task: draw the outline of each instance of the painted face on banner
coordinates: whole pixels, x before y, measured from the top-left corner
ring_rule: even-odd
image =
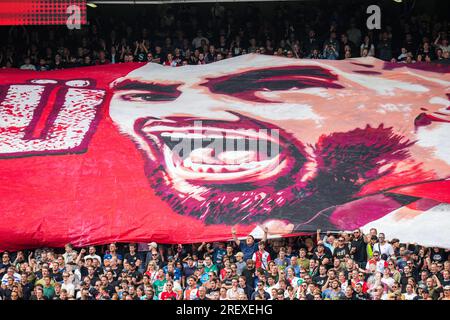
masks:
[[[179,214],[193,216],[207,223],[243,224],[276,220],[285,232],[303,228],[314,221],[328,221],[330,228],[340,224],[331,218],[337,207],[346,212],[345,205],[370,198],[372,205],[360,213],[368,221],[378,218],[377,197],[382,196],[401,204],[412,202],[412,197],[389,195],[387,191],[400,186],[447,178],[450,172],[450,112],[447,94],[450,83],[448,75],[407,68],[387,69],[384,62],[369,58],[337,62],[287,59],[260,55],[247,55],[201,67],[187,66],[171,69],[155,64],[148,64],[113,82],[114,94],[110,106],[110,116],[121,131],[133,140],[145,159],[145,171],[150,187]]]

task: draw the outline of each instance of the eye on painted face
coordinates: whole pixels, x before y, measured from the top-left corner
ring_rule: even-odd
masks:
[[[448,149],[442,141],[450,118],[445,90],[449,83],[448,78],[431,72],[410,69],[402,72],[386,69],[382,62],[374,59],[328,62],[294,60],[258,55],[248,55],[202,67],[188,66],[169,70],[159,65],[149,64],[114,82],[115,93],[110,106],[110,115],[124,133],[131,137],[146,159],[145,171],[152,188],[179,213],[196,217],[208,224],[271,223],[281,234],[304,228],[313,221],[335,228],[337,222],[330,218],[336,207],[364,197],[378,197],[380,191],[402,185],[443,178],[449,176]],[[347,228],[356,228],[373,218],[369,211],[364,218]],[[403,205],[412,199],[396,198],[390,201]]]

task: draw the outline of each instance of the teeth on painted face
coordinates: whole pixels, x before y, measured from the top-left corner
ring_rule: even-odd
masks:
[[[187,132],[165,131],[167,132],[160,132],[161,141],[166,145],[167,149],[166,160],[170,162],[174,168],[181,170],[180,174],[185,176],[185,178],[199,178],[204,179],[209,176],[212,180],[216,174],[220,180],[227,178],[219,176],[224,174],[229,175],[230,179],[236,179],[237,175],[245,175],[247,171],[253,176],[255,170],[262,171],[273,168],[273,164],[280,152],[280,145],[268,139],[240,135],[240,133],[225,134],[225,132],[220,132],[211,134]]]
[[[221,162],[214,158],[215,150],[211,148],[200,148],[191,151],[188,157],[191,161],[193,163],[216,164],[220,164]]]
[[[245,169],[253,169],[258,166],[258,163],[252,162],[248,163],[243,163],[239,166],[242,168]]]
[[[238,164],[245,163],[258,160],[257,159],[257,153],[254,151],[248,150],[250,151],[228,151],[220,153],[217,157],[221,161],[226,164]]]

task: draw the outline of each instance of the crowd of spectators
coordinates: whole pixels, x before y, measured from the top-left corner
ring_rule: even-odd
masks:
[[[250,235],[239,240],[233,227],[231,234],[233,241],[184,245],[164,245],[155,243],[125,244],[113,244],[76,249],[68,243],[64,249],[42,248],[11,253],[3,252],[0,267],[0,299],[5,300],[327,300],[450,300],[450,271],[449,250],[402,243],[397,239],[387,241],[384,234],[372,228],[367,235],[358,229],[352,232],[332,233],[323,233],[319,230],[311,236],[267,239],[267,228],[260,242]]]
[[[107,12],[88,12],[89,24],[78,30],[70,30],[65,27],[13,27],[0,29],[3,33],[0,49],[0,66],[34,70],[54,70],[72,67],[128,62],[144,62],[149,61],[169,66],[206,64],[232,57],[249,53],[283,56],[291,58],[326,59],[344,59],[358,57],[374,56],[383,60],[407,63],[439,61],[448,61],[450,51],[448,22],[435,15],[417,10],[400,14],[383,10],[382,30],[368,30],[366,26],[366,7],[362,1],[358,7],[354,3],[328,2],[277,5],[269,14],[256,5],[234,7],[216,3],[206,8],[192,5],[188,6],[179,5],[158,7],[158,14],[136,9],[140,14],[117,16],[118,10]],[[133,20],[127,20],[131,15]]]

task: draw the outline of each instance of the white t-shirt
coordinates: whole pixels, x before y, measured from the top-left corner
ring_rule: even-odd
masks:
[[[373,250],[375,251],[379,251],[380,253],[380,255],[385,254],[389,257],[392,255],[394,255],[394,251],[392,245],[387,242],[384,243],[386,244],[376,243],[374,246]]]
[[[72,296],[72,297],[74,296],[75,286],[71,283],[66,283],[68,284],[63,283],[61,287],[61,289],[65,289],[67,292],[68,296]]]
[[[87,255],[82,258],[85,260],[88,258],[91,258],[92,260],[97,259],[100,263],[102,262],[101,257],[95,254],[93,255]]]
[[[24,64],[20,66],[20,69],[23,70],[36,70],[36,67],[32,64]]]
[[[413,292],[414,293],[408,294],[409,293],[404,293],[403,296],[405,300],[413,300],[415,296],[416,298],[417,294]]]
[[[386,278],[383,277],[381,280],[382,285],[383,284],[386,284],[390,289],[392,286],[395,282],[395,281],[392,277]]]
[[[244,293],[244,290],[242,288],[238,288],[234,289],[235,288],[231,288],[227,290],[227,299],[230,300],[238,300],[241,293]]]
[[[444,52],[449,51],[450,53],[450,44],[446,46],[445,46],[441,44],[442,45],[437,46]]]
[[[1,282],[6,285],[8,282],[9,275],[6,272],[2,278]],[[14,282],[20,282],[21,280],[21,275],[17,273],[15,273],[13,274]]]
[[[198,37],[197,35],[197,37],[193,39],[192,44],[194,47],[195,48],[199,48],[201,45],[201,41],[204,40],[205,40],[205,41],[207,45],[209,44],[209,40],[205,37],[204,36]]]

